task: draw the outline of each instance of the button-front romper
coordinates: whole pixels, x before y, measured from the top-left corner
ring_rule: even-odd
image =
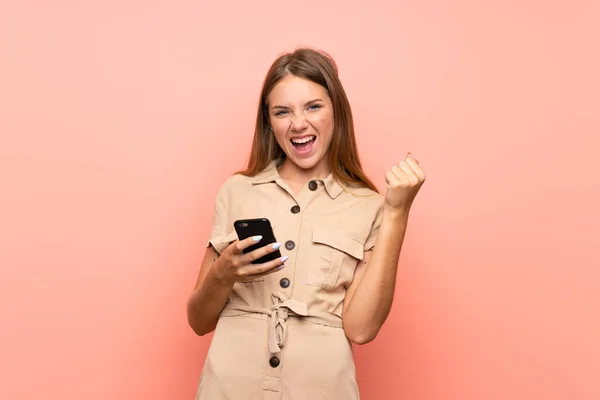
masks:
[[[209,242],[220,253],[237,238],[233,225],[234,220],[249,218],[269,218],[277,240],[282,243],[281,253],[290,257],[283,269],[267,276],[236,283],[218,322],[201,376],[196,398],[202,400],[240,399],[265,400],[322,400],[329,399],[350,400],[359,399],[351,344],[342,330],[342,308],[346,289],[352,281],[355,268],[365,252],[373,248],[381,220],[383,197],[367,188],[343,186],[332,177],[311,180],[296,196],[279,174],[274,161],[264,170],[253,178],[235,174],[223,184],[217,196],[213,226]]]

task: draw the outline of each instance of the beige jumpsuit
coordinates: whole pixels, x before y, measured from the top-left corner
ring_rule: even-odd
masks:
[[[236,284],[220,317],[209,349],[196,396],[197,400],[245,399],[294,400],[359,399],[352,348],[342,329],[342,308],[346,289],[352,281],[355,268],[365,253],[373,248],[381,219],[383,197],[367,188],[344,187],[331,177],[312,180],[296,196],[279,175],[274,161],[265,170],[253,177],[235,175],[229,178],[220,189],[216,200],[214,222],[209,242],[220,254],[237,236],[232,224],[236,219],[269,218],[277,240],[282,243],[281,253],[290,257],[285,267],[276,273]]]

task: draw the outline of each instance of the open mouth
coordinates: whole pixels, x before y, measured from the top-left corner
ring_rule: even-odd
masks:
[[[311,135],[299,138],[294,138],[290,140],[295,149],[300,152],[305,152],[310,150],[316,139],[316,136],[312,135]]]

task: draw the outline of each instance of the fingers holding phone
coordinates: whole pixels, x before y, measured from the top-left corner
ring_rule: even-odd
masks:
[[[267,262],[282,258],[279,251],[281,244],[277,242],[265,244],[261,242],[262,238],[261,234],[236,242],[236,248],[241,256],[247,263],[258,264],[263,264]]]
[[[213,269],[218,279],[229,284],[270,274],[278,271],[283,268],[288,257],[282,257],[279,249],[281,244],[276,241],[269,220],[264,219],[241,220],[234,223],[239,239],[226,248],[220,257],[215,262]]]
[[[236,248],[241,250],[240,257],[243,265],[237,268],[239,275],[244,278],[254,278],[266,275],[278,271],[284,267],[288,258],[287,256],[281,257],[279,250],[281,244],[277,242],[265,245],[249,252],[244,253],[244,250],[254,245],[263,238],[259,235],[237,242]]]

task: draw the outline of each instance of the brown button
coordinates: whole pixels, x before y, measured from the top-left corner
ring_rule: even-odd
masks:
[[[295,214],[299,213],[301,209],[300,208],[298,205],[294,205],[291,209],[291,211],[294,215]]]
[[[287,278],[282,278],[280,281],[280,286],[283,288],[288,288],[290,285],[290,280]]]
[[[310,181],[308,186],[311,191],[316,191],[318,186],[316,181]]]
[[[295,243],[292,241],[290,240],[285,243],[285,248],[288,250],[293,250],[295,247]]]
[[[279,358],[275,356],[274,356],[270,358],[269,363],[272,368],[277,368],[279,366],[280,362]]]

